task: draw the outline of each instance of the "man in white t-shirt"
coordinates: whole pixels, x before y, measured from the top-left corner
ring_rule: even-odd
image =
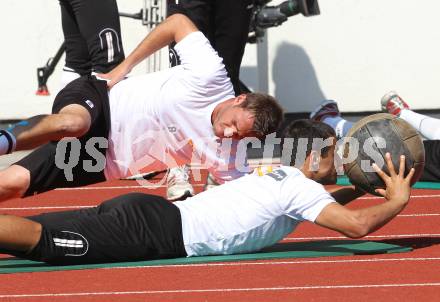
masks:
[[[131,55],[110,73],[102,76],[107,78],[112,89],[107,92],[107,82],[91,76],[83,77],[72,82],[56,96],[51,115],[35,116],[14,126],[8,130],[0,130],[0,154],[39,147],[28,156],[0,173],[0,200],[43,192],[54,188],[79,186],[133,175],[145,172],[161,170],[187,163],[200,163],[208,168],[219,184],[237,178],[249,172],[245,159],[245,147],[237,151],[238,139],[250,136],[260,137],[276,131],[282,120],[282,109],[273,97],[264,94],[252,93],[235,97],[233,89],[221,59],[203,35],[186,16],[177,14],[168,18],[148,35]],[[167,70],[123,79],[134,65],[161,48],[168,45],[172,41],[177,41],[176,49],[182,60],[182,65]],[[67,137],[79,138],[68,142],[61,140]]]
[[[289,128],[288,134],[294,139],[293,150],[297,150],[299,138],[308,138],[305,161],[299,169],[287,166],[275,168],[258,169],[253,173],[173,204],[158,196],[135,193],[120,196],[105,202],[96,207],[85,210],[49,213],[26,218],[11,216],[0,216],[0,252],[7,253],[20,257],[56,264],[73,264],[145,260],[152,259],[254,252],[277,242],[290,233],[303,221],[309,221],[326,228],[340,232],[348,237],[359,238],[379,229],[404,209],[409,200],[411,179],[414,174],[413,168],[405,178],[405,158],[401,157],[400,166],[396,172],[388,153],[385,159],[390,175],[386,174],[375,165],[375,169],[386,185],[386,190],[377,190],[386,200],[381,204],[359,209],[350,209],[342,205],[360,195],[354,188],[342,188],[329,194],[321,184],[335,184],[336,174],[334,161],[335,153],[335,133],[332,128],[322,122],[300,121]],[[328,140],[329,144],[321,150],[313,146],[313,138]]]

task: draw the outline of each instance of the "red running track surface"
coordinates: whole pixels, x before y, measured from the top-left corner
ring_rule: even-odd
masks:
[[[418,301],[440,301],[440,191],[426,190],[413,190],[411,201],[407,209],[385,227],[367,237],[367,239],[412,246],[415,251],[401,254],[277,260],[225,263],[212,263],[199,265],[104,269],[0,275],[0,301],[189,301]],[[6,201],[0,204],[0,213],[22,215],[96,205],[102,201],[121,194],[136,191],[164,195],[164,187],[150,189],[140,188],[136,181],[114,181],[79,189],[57,190],[29,198]],[[335,239],[343,237],[337,233],[323,229],[309,223],[303,223],[286,241]],[[349,206],[358,207],[383,202],[383,199],[367,196]],[[202,189],[199,182],[197,189]]]

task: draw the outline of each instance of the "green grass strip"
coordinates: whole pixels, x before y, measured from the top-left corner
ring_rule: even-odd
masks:
[[[200,264],[204,263],[227,262],[274,259],[323,257],[332,256],[361,255],[408,252],[412,248],[378,242],[359,240],[328,240],[326,241],[280,243],[257,253],[229,255],[193,257],[171,259],[151,260],[145,261],[98,264],[59,266],[52,266],[41,262],[12,258],[0,259],[0,274],[4,274],[28,272],[38,272],[61,271],[106,268],[136,267],[151,266]]]

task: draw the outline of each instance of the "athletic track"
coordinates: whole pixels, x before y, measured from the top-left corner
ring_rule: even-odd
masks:
[[[428,190],[413,190],[410,203],[406,210],[385,227],[371,235],[367,239],[414,247],[414,251],[400,254],[298,259],[284,259],[261,261],[204,264],[179,266],[137,267],[34,273],[24,273],[0,275],[0,301],[92,301],[192,301],[390,301],[440,301],[440,191]],[[0,213],[7,214],[25,215],[90,206],[112,197],[134,191],[164,195],[164,186],[154,189],[140,187],[136,181],[114,181],[77,189],[61,189],[25,199],[15,199],[0,204]],[[322,229],[309,223],[304,223],[285,241],[320,240],[342,238],[339,234]],[[353,207],[383,202],[380,198],[367,196],[353,203]],[[201,185],[196,183],[196,189],[201,190]]]

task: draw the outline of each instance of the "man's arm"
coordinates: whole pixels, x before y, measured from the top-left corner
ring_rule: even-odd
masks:
[[[127,58],[110,72],[106,74],[100,74],[99,77],[110,80],[108,84],[109,88],[113,86],[126,76],[131,71],[133,67],[146,58],[157,51],[175,41],[177,44],[189,34],[198,30],[192,21],[184,15],[180,14],[174,14],[168,18],[149,33],[146,37]]]
[[[354,200],[366,194],[365,192],[354,186],[347,186],[349,187],[337,188],[331,188],[327,190],[331,195],[339,204],[344,205],[345,205]]]
[[[410,194],[410,183],[411,179],[414,174],[414,169],[411,170],[406,177],[404,177],[405,163],[405,157],[401,156],[400,160],[399,173],[395,172],[389,153],[386,156],[386,162],[391,175],[387,175],[375,165],[373,167],[386,184],[386,190],[378,189],[377,192],[386,198],[386,202],[371,207],[355,210],[349,209],[337,203],[333,203],[324,208],[315,221],[315,223],[322,226],[339,232],[350,238],[360,238],[380,228],[401,212],[406,206],[408,202]]]

